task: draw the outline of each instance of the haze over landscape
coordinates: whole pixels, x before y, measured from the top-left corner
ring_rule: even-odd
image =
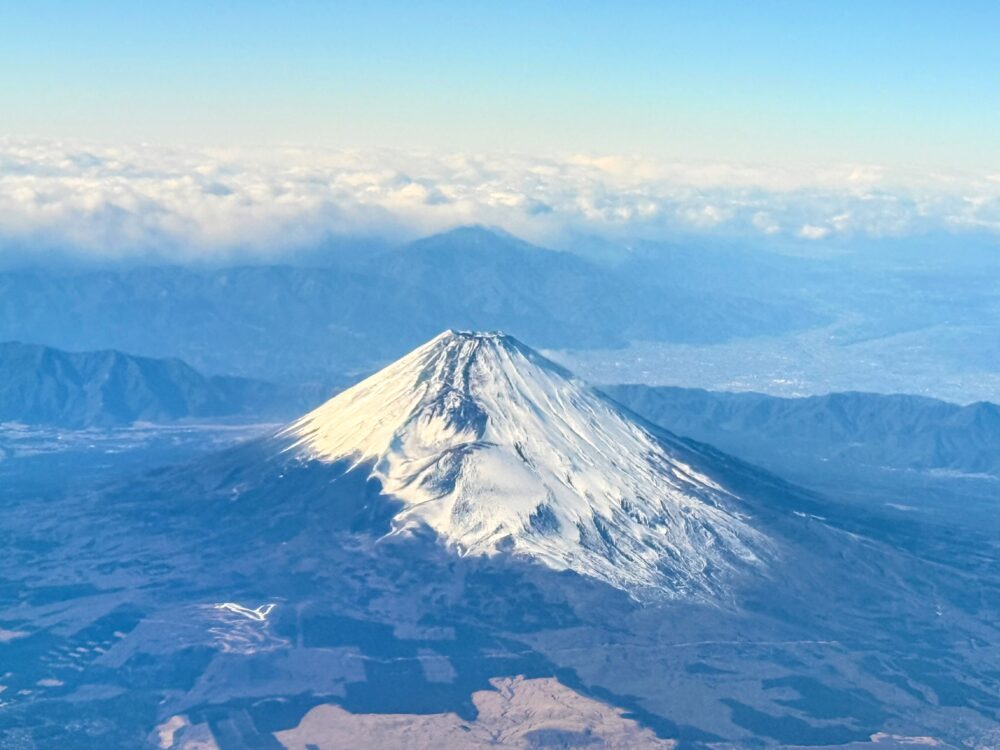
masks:
[[[695,3],[171,3],[163,6],[46,0],[3,10],[0,19],[0,325],[0,748],[211,750],[346,748],[784,750],[999,750],[1000,739],[1000,151],[1000,8],[990,2]]]

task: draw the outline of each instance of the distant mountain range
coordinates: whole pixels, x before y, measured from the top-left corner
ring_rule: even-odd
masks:
[[[130,424],[137,421],[167,422],[190,418],[270,418],[284,413],[295,396],[270,383],[234,377],[205,376],[180,360],[137,357],[113,350],[73,353],[37,345],[9,342],[0,344],[0,422],[19,422],[29,424],[51,424],[73,428]]]
[[[840,393],[804,398],[781,398],[754,393],[732,393],[672,387],[620,385],[602,387],[603,391],[644,418],[671,431],[707,443],[803,482],[807,473],[841,467],[1000,475],[1000,405],[984,402],[964,406],[919,396],[864,393]],[[326,399],[333,389],[318,387],[288,387],[248,378],[205,375],[181,360],[140,357],[113,350],[74,353],[38,345],[10,342],[0,344],[0,420],[71,428],[126,425],[137,421],[160,423],[187,419],[241,421],[284,419]]]
[[[858,469],[938,470],[971,474],[985,473],[1000,476],[1000,406],[985,401],[963,406],[919,396],[860,393],[840,393],[803,398],[780,398],[754,393],[731,393],[669,387],[621,385],[604,388],[605,392],[640,415],[675,432],[705,442],[796,479],[828,463]]]
[[[754,299],[730,287],[721,291],[671,272],[668,263],[648,274],[626,265],[616,267],[532,245],[500,231],[467,226],[397,248],[368,250],[354,258],[339,252],[323,266],[148,267],[60,270],[41,268],[0,272],[0,340],[28,340],[70,350],[117,349],[154,357],[180,357],[202,371],[275,380],[344,385],[406,352],[446,328],[503,329],[545,348],[621,346],[634,339],[706,343],[804,328],[826,319],[802,301],[774,290]]]

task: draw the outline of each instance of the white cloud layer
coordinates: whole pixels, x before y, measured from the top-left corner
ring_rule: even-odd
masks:
[[[111,257],[147,253],[185,258],[239,254],[268,255],[311,245],[332,234],[412,237],[471,223],[495,225],[534,240],[558,246],[574,235],[665,237],[694,233],[813,240],[855,236],[902,236],[927,232],[973,230],[1000,233],[1000,174],[902,173],[867,164],[793,170],[728,164],[685,164],[648,161],[633,157],[537,158],[517,155],[419,154],[292,147],[260,149],[184,149],[150,146],[114,147],[9,138],[0,140],[0,251],[59,248]]]

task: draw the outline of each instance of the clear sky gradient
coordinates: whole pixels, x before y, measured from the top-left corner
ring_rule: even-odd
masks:
[[[0,130],[17,135],[136,142],[271,144],[285,143],[434,150],[629,153],[668,158],[796,164],[851,162],[983,170],[1000,168],[1000,6],[996,0],[889,0],[636,2],[163,2],[55,2],[4,3],[0,25]]]

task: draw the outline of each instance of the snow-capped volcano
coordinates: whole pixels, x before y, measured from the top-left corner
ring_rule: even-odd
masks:
[[[734,510],[740,500],[680,459],[682,451],[613,402],[513,338],[504,334],[447,331],[280,431],[284,451],[304,460],[330,463],[346,461],[381,481],[383,492],[404,504],[392,522],[396,533],[424,523],[436,532],[443,543],[461,554],[489,555],[502,551],[531,558],[557,570],[569,569],[628,590],[652,586],[674,595],[710,593],[718,589],[728,574],[761,563],[768,541]]]

